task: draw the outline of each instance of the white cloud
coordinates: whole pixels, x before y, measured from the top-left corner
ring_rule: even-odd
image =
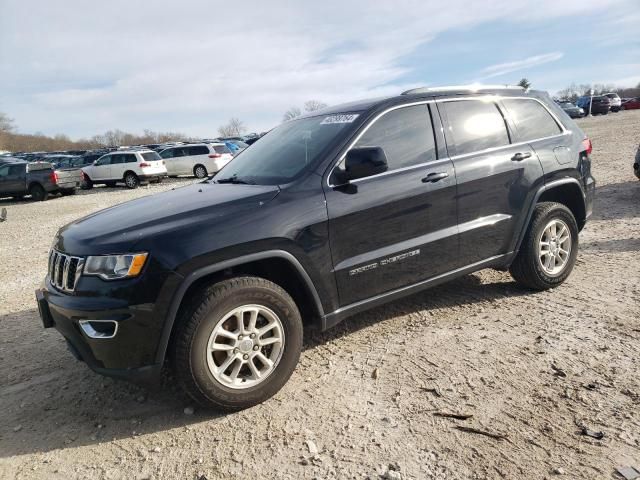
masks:
[[[177,131],[210,137],[230,116],[240,116],[254,131],[269,128],[280,121],[283,111],[312,98],[334,104],[359,98],[393,94],[416,85],[405,79],[410,72],[401,61],[427,45],[435,36],[453,29],[468,28],[484,22],[509,19],[546,20],[551,11],[554,16],[584,14],[614,3],[637,0],[565,0],[559,6],[555,0],[540,0],[532,7],[531,0],[495,0],[470,4],[465,0],[450,0],[445,7],[434,0],[371,1],[367,0],[310,2],[272,1],[239,3],[201,0],[139,2],[127,0],[111,0],[106,2],[26,0],[0,0],[0,110],[10,113],[22,131],[64,132],[76,137],[115,128],[139,132],[146,128]],[[487,75],[495,76],[548,60],[557,52],[522,61],[488,67]]]
[[[521,60],[514,61],[492,65],[485,68],[480,72],[481,79],[487,79],[504,75],[509,73],[522,71],[534,67],[559,60],[565,55],[561,52],[553,52],[539,55],[531,56]]]

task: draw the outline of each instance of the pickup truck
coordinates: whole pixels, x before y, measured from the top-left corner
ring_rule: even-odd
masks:
[[[76,168],[56,170],[50,162],[29,162],[16,159],[13,161],[6,161],[0,165],[0,197],[11,197],[19,199],[26,195],[30,195],[34,201],[45,201],[51,193],[60,193],[64,195],[75,194],[82,181],[82,171]]]

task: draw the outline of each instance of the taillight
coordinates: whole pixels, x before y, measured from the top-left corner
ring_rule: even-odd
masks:
[[[213,153],[215,154],[209,154],[208,157],[211,158],[220,158],[222,155],[218,153]]]
[[[151,167],[151,164],[146,162],[141,162],[139,165],[139,167],[143,168],[146,167]]]
[[[592,144],[591,140],[587,137],[585,137],[582,142],[581,145],[581,152],[586,152],[589,156],[592,152]]]
[[[50,179],[52,183],[57,184],[58,182],[58,176],[56,171],[52,171],[50,174]]]

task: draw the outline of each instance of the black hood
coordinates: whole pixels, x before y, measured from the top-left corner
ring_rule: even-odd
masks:
[[[188,231],[195,226],[223,222],[229,218],[255,211],[275,197],[280,190],[277,186],[200,183],[126,202],[97,212],[64,226],[58,233],[54,245],[58,250],[75,255],[125,253],[144,246],[145,241],[157,236],[181,230]]]

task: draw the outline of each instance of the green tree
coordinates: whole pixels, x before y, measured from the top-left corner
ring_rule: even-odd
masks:
[[[522,78],[517,84],[517,85],[526,89],[529,89],[531,86],[531,82],[526,78]]]

